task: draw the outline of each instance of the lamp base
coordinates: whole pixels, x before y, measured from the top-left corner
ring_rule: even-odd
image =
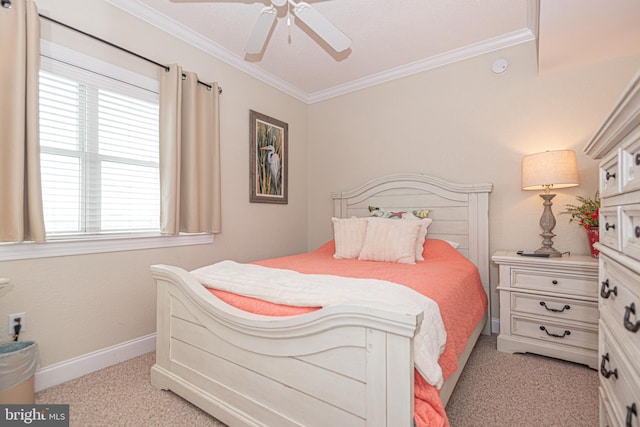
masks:
[[[554,248],[552,247],[546,247],[544,246],[533,252],[536,254],[543,254],[547,255],[547,253],[549,257],[562,257],[562,253]]]
[[[533,253],[540,254],[548,254],[549,257],[561,257],[562,253],[552,247],[553,243],[552,238],[556,236],[552,231],[556,224],[556,221],[551,208],[552,204],[552,200],[555,196],[555,194],[544,193],[539,196],[544,200],[543,204],[544,208],[543,213],[540,219],[540,225],[544,232],[539,235],[543,237],[542,246]]]

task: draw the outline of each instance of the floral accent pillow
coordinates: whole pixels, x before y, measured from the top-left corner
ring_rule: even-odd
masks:
[[[374,217],[396,219],[426,219],[429,213],[429,208],[420,208],[404,210],[391,210],[386,208],[382,208],[373,206],[368,206],[370,216]]]

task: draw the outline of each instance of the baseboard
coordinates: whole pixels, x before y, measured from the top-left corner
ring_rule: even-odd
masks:
[[[156,333],[148,335],[90,353],[52,365],[36,371],[35,376],[35,391],[37,392],[113,365],[156,350]]]
[[[499,333],[500,331],[500,319],[498,318],[492,318],[491,321],[491,329],[492,333]]]

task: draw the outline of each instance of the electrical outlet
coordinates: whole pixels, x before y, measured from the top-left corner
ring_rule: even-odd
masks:
[[[23,312],[21,313],[17,313],[8,315],[8,334],[13,336],[14,332],[14,326],[18,324],[19,323],[15,320],[19,318],[21,327],[20,333],[23,333],[26,329],[26,314],[27,313]]]

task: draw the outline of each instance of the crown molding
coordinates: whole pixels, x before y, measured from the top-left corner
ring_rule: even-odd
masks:
[[[269,85],[307,104],[311,104],[411,75],[498,50],[534,40],[535,36],[531,29],[524,29],[448,52],[368,76],[324,90],[311,93],[307,93],[275,76],[246,61],[236,54],[226,49],[167,16],[158,12],[137,0],[106,0],[107,2],[195,47]]]
[[[359,79],[321,91],[315,92],[309,95],[309,104],[317,102],[401,78],[481,55],[534,40],[534,34],[528,29],[523,29],[508,34],[450,51],[431,57]]]

